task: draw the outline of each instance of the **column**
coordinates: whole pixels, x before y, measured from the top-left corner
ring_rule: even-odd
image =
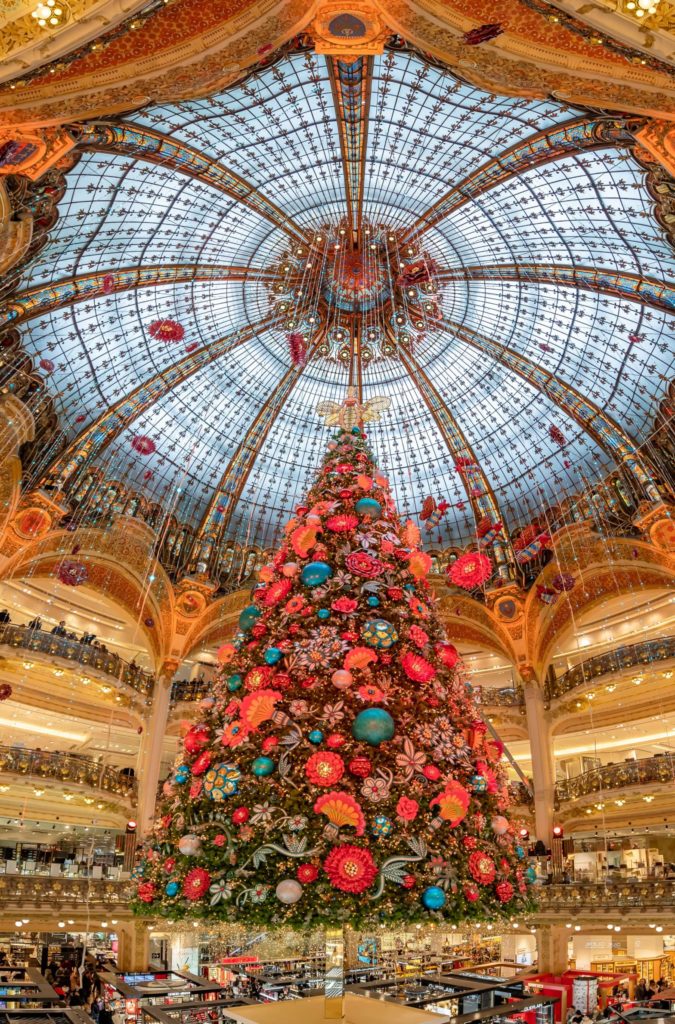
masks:
[[[538,959],[537,973],[549,973],[560,976],[567,968],[568,960],[568,941],[571,933],[563,925],[545,925],[537,928],[536,936]]]
[[[534,678],[524,681],[524,694],[528,731],[530,741],[535,811],[535,828],[536,838],[542,841],[548,849],[551,845],[554,809],[554,771],[553,748],[550,723],[544,707],[544,695],[540,685]]]
[[[134,920],[118,925],[117,930],[118,945],[117,962],[120,970],[128,972],[142,972],[147,970],[149,966],[149,930],[147,924],[142,921]]]
[[[144,730],[137,762],[137,775],[139,782],[139,791],[137,815],[139,840],[143,838],[152,826],[155,809],[157,789],[159,783],[164,740],[169,716],[172,681],[179,664],[175,661],[166,661],[163,665],[156,682],[149,714],[144,722]]]

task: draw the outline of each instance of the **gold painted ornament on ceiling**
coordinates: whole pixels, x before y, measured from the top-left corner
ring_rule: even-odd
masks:
[[[360,56],[382,54],[387,40],[391,34],[391,29],[386,26],[375,6],[370,3],[358,3],[345,7],[342,3],[328,3],[321,4],[307,31],[312,36],[316,53],[336,57],[349,62]]]

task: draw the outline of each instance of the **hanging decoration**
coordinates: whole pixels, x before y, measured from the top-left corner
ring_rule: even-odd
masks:
[[[452,506],[445,499],[441,499],[435,506],[431,512],[426,518],[425,527],[425,532],[431,532],[439,526],[447,511]]]
[[[490,41],[503,33],[503,29],[500,23],[487,23],[468,31],[463,35],[462,40],[465,45],[478,45],[482,43]]]
[[[182,340],[185,335],[185,331],[182,325],[176,321],[171,319],[163,319],[152,322],[147,329],[152,337],[166,342],[177,342]]]
[[[114,290],[115,284],[115,277],[111,274],[107,274],[103,277],[102,286],[103,294],[107,295],[111,294]]]
[[[476,530],[478,541],[478,546],[481,551],[492,545],[503,529],[503,524],[499,521],[493,523],[489,517],[484,517],[478,522]]]
[[[536,589],[537,596],[541,603],[551,605],[555,603],[558,598],[559,594],[552,588],[537,584]]]
[[[547,532],[542,532],[534,537],[530,543],[523,546],[521,543],[516,549],[516,561],[521,565],[527,564],[535,558],[546,548],[551,544],[551,536]],[[522,541],[522,536],[518,539]]]
[[[136,435],[132,438],[131,445],[134,450],[140,454],[146,456],[156,452],[156,446],[152,439],[145,435]]]
[[[293,365],[299,368],[304,367],[306,363],[308,352],[307,342],[305,338],[301,333],[296,331],[289,334],[288,339],[289,354]]]
[[[55,363],[51,360],[47,358],[41,358],[38,365],[45,373],[50,374],[55,370]]]
[[[481,585],[491,577],[493,570],[492,560],[485,554],[478,552],[468,552],[458,557],[447,569],[447,575],[451,583],[464,589],[471,590]]]
[[[82,563],[75,560],[63,560],[59,565],[57,572],[57,577],[64,585],[76,587],[86,583],[89,577],[88,568]]]
[[[220,669],[201,719],[189,728],[164,789],[164,800],[137,869],[135,912],[156,917],[237,920],[248,925],[311,927],[348,921],[356,928],[382,921],[455,921],[510,916],[530,907],[526,875],[518,856],[500,747],[488,742],[471,693],[456,665],[457,650],[445,640],[427,577],[431,559],[411,544],[420,535],[398,519],[386,479],[379,473],[359,427],[336,433],[306,503],[297,507],[279,552],[260,570],[260,580],[238,624],[242,634],[219,651]],[[493,569],[489,558],[478,552],[463,556],[463,581],[488,579]],[[365,497],[379,508],[363,510]],[[320,538],[320,558],[310,536]]]
[[[561,572],[554,576],[551,583],[554,589],[559,593],[571,591],[574,587],[576,582],[574,576],[566,572]]]
[[[567,442],[565,437],[561,430],[554,424],[550,425],[548,430],[549,436],[554,443],[561,447],[565,446]]]
[[[13,691],[11,685],[7,683],[0,683],[0,702],[8,700],[12,695]]]

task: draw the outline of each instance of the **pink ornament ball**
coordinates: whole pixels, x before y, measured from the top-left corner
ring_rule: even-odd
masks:
[[[299,567],[297,563],[287,563],[282,566],[282,573],[285,577],[290,578],[296,576],[299,570]]]
[[[509,830],[509,822],[504,816],[496,815],[491,819],[491,826],[496,835],[503,835]]]
[[[351,672],[347,670],[337,670],[331,675],[331,680],[333,684],[337,689],[342,690],[349,688],[353,681],[353,677]]]

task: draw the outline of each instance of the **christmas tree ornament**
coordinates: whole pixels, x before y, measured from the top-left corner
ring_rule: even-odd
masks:
[[[371,619],[366,622],[363,627],[361,633],[361,638],[365,644],[376,649],[381,649],[385,650],[390,648],[395,644],[398,639],[398,634],[394,626],[386,620],[382,619]]]
[[[458,669],[458,650],[446,640],[429,585],[430,556],[420,549],[419,528],[397,516],[387,479],[378,471],[359,425],[375,408],[359,403],[354,392],[347,404],[323,410],[344,428],[331,438],[314,485],[292,518],[279,551],[266,562],[240,621],[240,637],[220,647],[218,670],[207,702],[199,705],[198,719],[186,729],[179,756],[164,787],[156,822],[140,852],[134,910],[153,919],[234,922],[252,928],[375,928],[382,920],[449,923],[505,918],[529,912],[528,879],[518,852],[499,746],[487,744],[478,706]],[[464,589],[471,589],[492,576],[492,561],[478,550],[458,558]]]
[[[359,516],[375,520],[379,519],[382,513],[382,508],[379,502],[373,498],[365,497],[357,501],[355,505],[355,510]]]
[[[257,606],[252,604],[247,606],[240,614],[238,622],[239,628],[242,632],[247,632],[251,630],[260,617],[262,613],[261,609]]]
[[[308,563],[301,571],[301,579],[305,586],[312,588],[322,585],[333,575],[333,569],[326,562],[317,561]]]
[[[370,708],[361,712],[356,716],[352,728],[352,734],[356,740],[364,741],[370,745],[376,746],[391,739],[395,732],[395,724],[393,718],[386,710],[379,708]]]
[[[277,898],[281,903],[289,905],[296,903],[301,899],[303,892],[302,886],[294,879],[283,879],[276,887],[275,893]]]

